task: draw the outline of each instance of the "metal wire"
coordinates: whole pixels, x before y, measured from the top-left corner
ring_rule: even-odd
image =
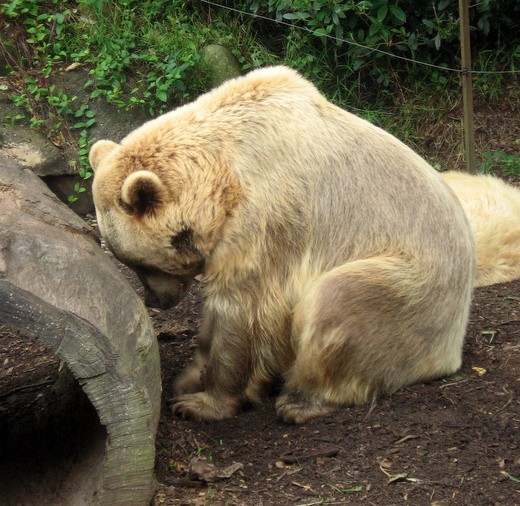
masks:
[[[340,38],[328,34],[320,35],[316,35],[313,30],[308,28],[254,13],[245,11],[235,8],[220,4],[211,0],[199,0],[209,5],[251,17],[268,21],[276,24],[298,29],[309,33],[315,36],[324,37],[335,41],[344,43],[353,46],[368,50],[369,53],[374,52],[382,54],[397,59],[403,60],[415,64],[438,69],[444,71],[462,74],[482,75],[485,74],[519,74],[520,70],[491,71],[464,69],[438,65],[412,59],[404,56],[398,55],[379,49],[370,47],[353,41]]]

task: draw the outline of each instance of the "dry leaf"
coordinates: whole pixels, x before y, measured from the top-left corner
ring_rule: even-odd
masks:
[[[231,477],[235,472],[243,468],[244,467],[242,463],[234,463],[230,465],[217,471],[217,477],[220,479],[227,479]]]
[[[65,71],[70,71],[74,70],[79,67],[83,65],[82,63],[78,62],[74,62],[65,68]]]
[[[215,464],[208,462],[204,457],[196,457],[191,460],[189,467],[189,475],[190,479],[197,479],[206,482],[214,482],[223,479],[229,479],[235,472],[244,467],[242,463],[235,463],[223,468],[218,468]]]
[[[392,466],[392,462],[385,458],[382,460],[378,461],[379,467],[380,465],[381,470],[388,469]]]
[[[207,482],[211,482],[216,481],[217,477],[217,471],[216,466],[212,463],[207,462],[205,458],[196,457],[190,461],[189,468],[189,475],[190,479],[196,479]]]
[[[392,475],[388,475],[388,479],[387,484],[396,483],[396,482],[405,481],[417,483],[420,483],[422,480],[408,476],[408,473],[400,473],[398,474]]]
[[[176,471],[180,473],[186,473],[187,471],[187,467],[185,463],[181,461],[170,459],[169,462],[169,466]]]

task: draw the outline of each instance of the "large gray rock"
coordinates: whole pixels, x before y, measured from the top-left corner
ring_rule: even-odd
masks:
[[[36,174],[40,176],[58,175],[65,174],[72,174],[77,172],[76,165],[68,163],[64,151],[57,148],[41,133],[27,126],[12,125],[14,126],[0,126],[0,153],[15,160],[21,165],[32,170]],[[9,106],[9,104],[0,104],[0,113],[4,116],[4,108]]]
[[[149,504],[153,491],[154,443],[159,414],[161,389],[158,348],[153,329],[145,307],[112,261],[99,247],[89,227],[76,215],[59,201],[35,175],[8,158],[0,157],[0,322],[24,336],[34,336],[60,359],[72,373],[97,413],[102,430],[95,429],[96,434],[104,434],[102,440],[94,437],[87,458],[74,462],[71,468],[63,470],[60,483],[47,483],[33,497],[23,497],[23,491],[2,490],[2,501],[29,504],[98,504],[116,505]],[[3,454],[3,460],[16,456]]]
[[[22,108],[14,104],[7,92],[0,90],[0,117],[4,120],[0,127],[0,154],[12,158],[25,167],[29,168],[39,176],[71,174],[78,172],[76,166],[67,155],[64,149],[60,149],[53,145],[43,133],[30,127],[27,117],[28,113]],[[19,115],[25,116],[24,120],[10,124],[9,119]]]

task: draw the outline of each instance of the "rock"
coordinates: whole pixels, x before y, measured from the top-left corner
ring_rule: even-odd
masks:
[[[68,163],[65,157],[64,152],[57,148],[42,134],[31,128],[24,126],[13,125],[8,127],[0,126],[0,148],[2,154],[14,159],[23,166],[30,169],[37,175],[42,176],[68,174],[72,174],[76,172],[75,166]],[[0,104],[0,113],[5,116],[5,104]]]
[[[18,123],[10,126],[0,126],[0,154],[11,158],[41,177],[57,196],[77,213],[83,215],[94,210],[91,192],[91,180],[83,181],[76,175],[79,162],[76,149],[65,145],[63,149],[58,149],[43,134],[27,125]],[[62,91],[71,99],[77,97],[70,103],[77,109],[83,104],[88,104],[90,109],[95,112],[96,121],[88,131],[88,135],[93,141],[104,139],[118,141],[150,118],[148,112],[142,107],[127,111],[109,103],[102,97],[90,99],[90,91],[83,89],[89,77],[88,72],[80,68],[69,72],[65,71],[50,78],[49,86],[54,85],[56,90]],[[0,90],[0,117],[7,118],[25,112],[20,108],[14,105],[7,94]],[[78,195],[74,191],[75,184],[79,182],[87,191]],[[73,194],[79,199],[69,205],[68,198]]]
[[[90,138],[95,141],[103,139],[107,139],[118,142],[133,130],[151,118],[147,110],[143,108],[134,108],[130,110],[125,110],[107,102],[104,97],[100,97],[93,99],[90,98],[90,91],[84,89],[85,84],[90,78],[88,72],[82,69],[75,70],[55,75],[51,78],[51,84],[54,84],[58,89],[62,90],[70,97],[76,96],[78,97],[74,102],[76,108],[79,108],[81,104],[87,103],[90,109],[95,112],[95,123],[89,128],[88,133]]]
[[[201,60],[204,67],[203,71],[211,86],[214,87],[218,86],[227,80],[237,77],[241,75],[241,69],[240,65],[232,53],[227,49],[222,46],[216,44],[212,44],[205,47],[201,50]]]
[[[78,175],[59,175],[57,176],[49,176],[43,177],[43,180],[60,200],[68,205],[70,209],[79,215],[84,216],[89,213],[95,213],[92,194],[92,178],[83,181]],[[76,183],[80,183],[85,188],[85,192],[78,194],[74,191]],[[73,202],[69,202],[68,197],[74,194],[78,199]]]
[[[23,337],[31,336],[57,356],[73,374],[76,386],[80,386],[97,414],[90,436],[80,442],[86,449],[79,458],[69,459],[70,468],[64,466],[58,479],[46,469],[36,469],[40,481],[32,482],[26,478],[36,473],[27,466],[18,468],[20,475],[12,475],[10,481],[0,480],[1,497],[6,503],[87,504],[128,505],[149,504],[154,490],[154,443],[159,414],[161,390],[158,345],[145,307],[110,258],[100,248],[89,226],[56,198],[42,181],[13,159],[0,156],[0,325],[6,325]],[[0,453],[0,468],[7,470],[18,455],[12,450]],[[2,441],[4,431],[0,431],[0,448],[8,443],[16,448],[17,441]]]

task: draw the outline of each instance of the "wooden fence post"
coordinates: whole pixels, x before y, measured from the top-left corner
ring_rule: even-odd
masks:
[[[473,91],[472,85],[471,64],[470,31],[469,8],[469,0],[459,0],[460,33],[461,49],[461,60],[463,72],[461,76],[462,82],[463,104],[463,120],[466,170],[470,173],[477,172],[474,135]]]

